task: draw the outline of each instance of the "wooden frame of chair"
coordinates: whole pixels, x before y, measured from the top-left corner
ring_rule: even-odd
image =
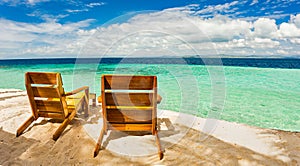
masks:
[[[22,125],[18,128],[16,135],[17,137],[20,136],[31,123],[36,120],[40,117],[59,119],[63,120],[62,124],[59,127],[55,132],[53,136],[53,140],[57,140],[69,123],[75,116],[80,109],[84,111],[86,117],[88,116],[89,102],[89,87],[85,86],[72,91],[67,93],[65,93],[63,86],[61,75],[60,73],[48,72],[27,72],[25,75],[25,84],[32,112],[32,116]]]
[[[102,75],[101,82],[101,87],[103,122],[103,127],[100,133],[94,152],[94,158],[98,155],[101,147],[103,136],[108,130],[131,131],[147,131],[151,133],[156,136],[156,142],[158,147],[158,151],[159,159],[163,159],[163,151],[161,145],[160,140],[157,129],[157,76],[141,76],[119,75]]]

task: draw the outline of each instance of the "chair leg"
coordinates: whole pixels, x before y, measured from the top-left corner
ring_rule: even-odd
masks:
[[[163,156],[164,156],[160,141],[160,139],[157,131],[155,131],[156,141],[158,147],[158,151],[159,159],[162,160]]]
[[[85,99],[84,104],[84,109],[85,117],[88,117],[89,107],[89,89],[86,89],[85,92],[84,101]]]
[[[71,120],[75,117],[76,113],[75,109],[68,117],[69,118],[66,118],[56,131],[53,136],[53,140],[56,141],[67,126]]]
[[[35,120],[33,116],[32,116],[26,120],[18,129],[16,135],[16,137],[20,136],[27,127]]]
[[[87,98],[85,98],[84,107],[84,116],[87,117],[89,116],[89,99]]]
[[[95,158],[98,154],[100,150],[102,142],[103,136],[105,132],[104,129],[101,129],[100,135],[97,142],[94,152],[94,156]]]
[[[89,95],[89,99],[93,100],[92,101],[92,106],[95,107],[96,107],[96,94],[94,93],[90,93]]]

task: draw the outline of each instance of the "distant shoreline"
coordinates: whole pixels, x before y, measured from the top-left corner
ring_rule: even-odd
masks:
[[[250,67],[273,68],[300,69],[300,58],[210,58],[190,57],[184,58],[166,57],[134,58],[121,58],[116,57],[114,58],[60,58],[38,59],[4,59],[0,60],[0,66],[21,65],[25,65],[48,64],[171,64],[194,65],[202,65],[229,66]]]

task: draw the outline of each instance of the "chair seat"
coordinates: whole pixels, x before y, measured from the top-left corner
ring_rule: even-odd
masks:
[[[68,96],[66,98],[67,105],[69,112],[79,106],[79,104],[83,103],[81,102],[84,97],[85,97],[85,93],[83,92],[81,92],[74,95]]]
[[[66,97],[66,101],[68,106],[73,106],[71,105],[76,106],[80,103],[80,100],[85,97],[85,93],[83,92],[79,92],[81,93],[78,93],[74,95],[68,96]]]

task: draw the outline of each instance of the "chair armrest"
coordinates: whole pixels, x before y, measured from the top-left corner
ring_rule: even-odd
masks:
[[[102,103],[102,96],[100,96],[102,95],[98,96],[97,101],[98,99],[98,103]]]
[[[157,104],[160,104],[162,99],[162,98],[158,93],[157,95]]]
[[[162,98],[158,93],[157,96],[157,104],[161,104],[160,103],[162,99]],[[98,103],[102,103],[102,96],[100,96],[102,95],[98,96],[97,100],[98,98]]]
[[[84,86],[82,87],[81,87],[70,92],[65,93],[64,96],[68,96],[73,95],[85,90],[89,89],[89,87],[88,86]]]

